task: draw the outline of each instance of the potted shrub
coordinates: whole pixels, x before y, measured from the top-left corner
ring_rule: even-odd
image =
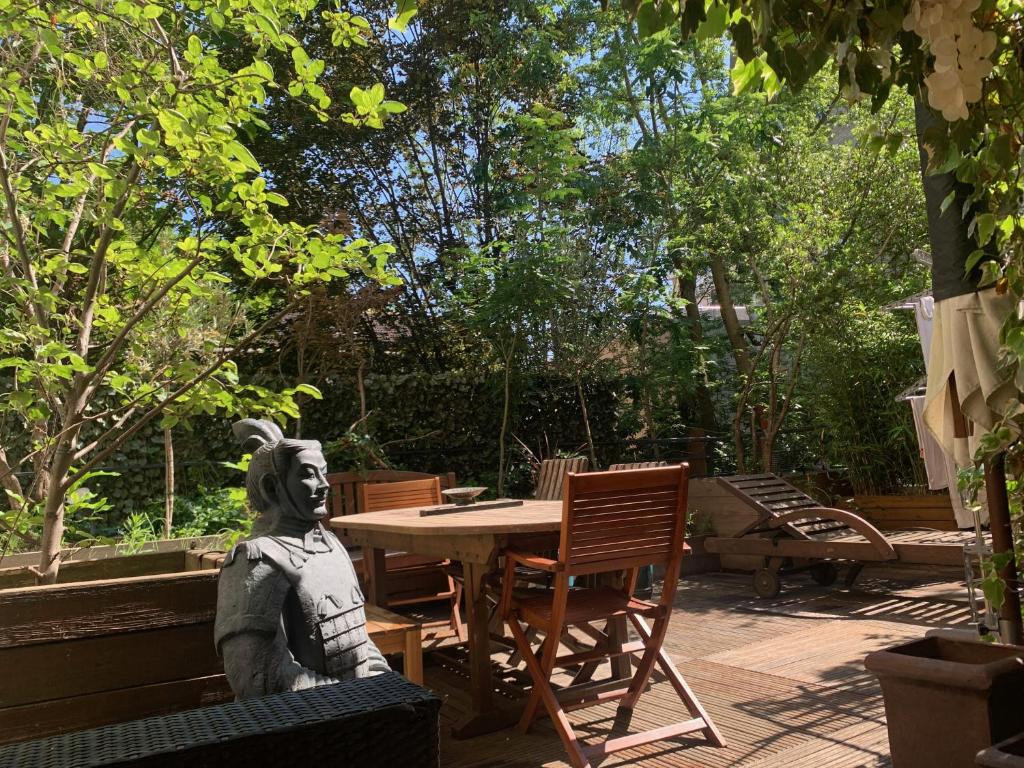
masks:
[[[884,698],[893,768],[923,768],[973,766],[978,751],[1024,730],[1024,647],[960,641],[943,637],[927,638],[869,654],[864,665],[879,678]]]

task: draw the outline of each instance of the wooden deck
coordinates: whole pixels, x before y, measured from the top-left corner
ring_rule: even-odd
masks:
[[[893,643],[920,637],[928,627],[966,627],[969,620],[966,592],[953,569],[868,566],[853,592],[818,587],[806,577],[792,576],[780,597],[766,601],[752,596],[749,575],[709,574],[683,580],[666,648],[728,740],[728,749],[709,748],[698,739],[683,738],[617,754],[601,765],[687,768],[739,766],[758,768],[889,766],[883,705],[876,680],[862,668],[866,653]],[[442,740],[442,765],[451,768],[566,766],[563,750],[548,721],[541,720],[527,736],[513,728],[468,741]],[[428,653],[426,684],[444,697],[443,731],[467,709],[464,679],[457,659],[450,661]],[[632,729],[664,725],[678,717],[678,702],[667,683],[657,677],[653,688],[641,698]],[[569,713],[580,734],[606,730],[615,714],[614,704]],[[499,687],[514,707],[516,685],[523,685],[520,671],[502,668],[501,677],[510,684]]]

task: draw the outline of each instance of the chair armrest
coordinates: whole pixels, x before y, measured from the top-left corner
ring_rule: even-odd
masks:
[[[550,572],[555,573],[564,569],[564,565],[558,561],[543,557],[530,553],[526,553],[513,550],[506,550],[504,554],[508,561]]]
[[[554,573],[564,571],[564,565],[560,562],[528,553],[511,550],[506,550],[504,554],[506,558],[500,605],[500,614],[504,620],[509,618],[512,606],[512,598],[514,583],[514,570],[517,563],[523,565]]]

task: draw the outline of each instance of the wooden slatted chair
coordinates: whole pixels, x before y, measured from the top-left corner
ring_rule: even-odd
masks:
[[[699,731],[715,746],[725,746],[725,740],[662,648],[668,627],[684,548],[688,467],[684,464],[671,467],[568,475],[563,495],[563,515],[558,560],[513,550],[507,551],[501,609],[534,682],[519,728],[528,730],[542,702],[549,714],[575,768],[588,768],[591,760],[614,752]],[[618,724],[627,725],[633,708],[647,684],[657,662],[691,716],[684,721],[588,746],[581,745],[567,717],[568,710],[619,700]],[[549,679],[555,667],[643,652],[634,676],[613,690],[589,682],[556,690]],[[542,595],[519,599],[512,588],[514,568],[520,564],[554,573],[554,588]],[[650,563],[665,565],[664,587],[658,602],[643,601],[631,596],[639,568]],[[607,586],[570,590],[569,577],[626,570],[629,574],[623,589]],[[571,625],[580,627],[597,642],[591,650],[562,656],[557,654],[564,627]],[[628,617],[641,640],[614,644],[611,637],[592,627],[593,622]],[[531,646],[523,626],[545,633],[539,655]]]
[[[364,511],[361,506],[360,488],[366,484],[389,483],[438,478],[441,490],[456,487],[456,475],[450,472],[438,475],[428,473],[396,470],[374,470],[365,472],[348,472],[328,473],[327,478],[330,489],[330,513],[332,517],[354,514]]]
[[[362,511],[360,489],[366,484],[399,482],[439,477],[441,490],[457,487],[456,475],[450,472],[438,475],[420,472],[397,470],[372,470],[359,472],[354,471],[329,473],[326,478],[330,488],[328,501],[331,517],[356,514]],[[343,531],[338,531],[339,537],[346,547],[352,547],[352,542]]]
[[[668,466],[666,461],[649,461],[647,462],[619,463],[609,465],[608,471],[619,471],[651,468]]]
[[[585,456],[565,459],[546,459],[542,461],[538,474],[534,498],[542,500],[558,500],[562,498],[562,491],[565,474],[569,472],[582,473],[588,471],[589,461]]]
[[[387,553],[385,559],[387,586],[387,607],[448,600],[451,604],[449,624],[461,642],[466,639],[465,630],[460,614],[461,585],[456,583],[447,569],[450,564],[449,560],[438,561],[436,557],[426,557],[410,553]],[[360,489],[361,508],[363,512],[433,506],[442,503],[440,478],[433,477],[428,479],[386,483],[364,483]],[[437,590],[439,584],[445,585]]]

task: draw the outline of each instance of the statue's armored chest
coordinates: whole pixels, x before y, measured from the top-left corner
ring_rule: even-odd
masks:
[[[324,673],[342,679],[352,676],[358,666],[366,661],[368,654],[368,639],[363,596],[359,588],[355,570],[347,554],[336,539],[324,550],[311,552],[278,539],[275,543],[280,547],[274,557],[288,577],[295,598],[294,603],[302,615],[307,641],[319,647],[323,655]]]

